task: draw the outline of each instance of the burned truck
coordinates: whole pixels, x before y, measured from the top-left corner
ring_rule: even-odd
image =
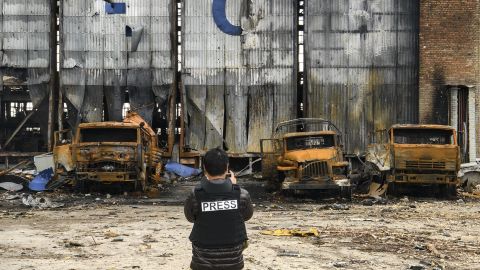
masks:
[[[89,184],[94,182],[104,184],[119,183],[128,184],[137,190],[145,190],[148,182],[158,182],[160,178],[162,152],[158,147],[158,139],[153,129],[136,113],[130,111],[123,122],[111,122],[83,123],[79,125],[73,137],[69,130],[57,132],[55,136],[54,158],[56,165],[56,175],[73,175],[73,185],[81,191],[85,191]]]
[[[374,180],[373,186],[378,190],[388,191],[393,194],[397,193],[398,189],[407,185],[424,186],[433,186],[440,189],[440,195],[445,196],[452,196],[456,195],[457,176],[460,166],[460,156],[455,129],[449,126],[437,125],[394,125],[388,130],[377,131],[373,137],[372,135],[373,142],[368,146],[366,158],[367,164]]]
[[[308,191],[320,191],[332,194],[338,194],[350,200],[352,192],[350,181],[348,177],[350,169],[349,162],[344,159],[341,141],[341,134],[334,124],[327,120],[312,118],[303,118],[284,122],[278,124],[271,139],[261,139],[262,163],[262,170],[264,177],[275,179],[273,186],[295,193],[304,193]],[[273,177],[272,172],[276,172],[277,176]]]

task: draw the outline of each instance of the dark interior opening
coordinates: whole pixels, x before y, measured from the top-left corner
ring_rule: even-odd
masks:
[[[83,129],[80,131],[81,137],[81,142],[87,143],[96,142],[137,142],[137,129],[126,128],[124,129],[102,128],[91,128],[87,129]]]

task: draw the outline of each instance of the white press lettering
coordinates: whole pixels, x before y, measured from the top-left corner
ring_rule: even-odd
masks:
[[[209,203],[207,202],[202,202],[202,212],[209,211],[210,211],[209,208],[210,210],[209,206]]]
[[[236,200],[225,200],[225,201],[205,202],[201,202],[201,208],[202,212],[221,211],[238,209],[238,201]]]

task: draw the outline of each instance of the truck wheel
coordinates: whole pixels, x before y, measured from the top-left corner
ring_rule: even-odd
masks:
[[[456,185],[449,185],[448,190],[449,188],[449,193],[452,198],[456,198],[457,196],[457,190]]]
[[[341,187],[340,190],[340,194],[341,198],[348,200],[346,201],[351,201],[352,199],[352,187]]]
[[[272,179],[272,178],[268,180],[266,186],[265,185],[265,190],[268,192],[274,192],[280,190],[282,186],[283,181],[285,180],[285,176],[284,172],[279,171],[277,174],[277,177]]]
[[[81,180],[77,178],[75,181],[74,190],[79,193],[86,193],[87,191],[86,185],[86,181],[85,180]]]
[[[444,197],[445,198],[449,199],[453,199],[457,197],[456,185],[451,185],[447,184],[445,185],[441,185],[440,188],[440,195]]]
[[[139,186],[140,186],[140,190],[143,192],[145,192],[147,188],[146,181],[142,181],[144,180],[140,181]]]
[[[396,196],[398,192],[398,188],[396,183],[394,183],[392,182],[388,184],[387,193],[389,195]]]
[[[143,191],[141,181],[137,180],[133,183],[133,191],[135,192],[139,192]]]

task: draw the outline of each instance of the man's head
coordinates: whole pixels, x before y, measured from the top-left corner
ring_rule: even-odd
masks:
[[[206,175],[212,177],[216,177],[225,176],[227,172],[228,168],[229,161],[227,153],[223,150],[219,148],[215,148],[208,151],[205,155],[203,161],[204,170]]]

